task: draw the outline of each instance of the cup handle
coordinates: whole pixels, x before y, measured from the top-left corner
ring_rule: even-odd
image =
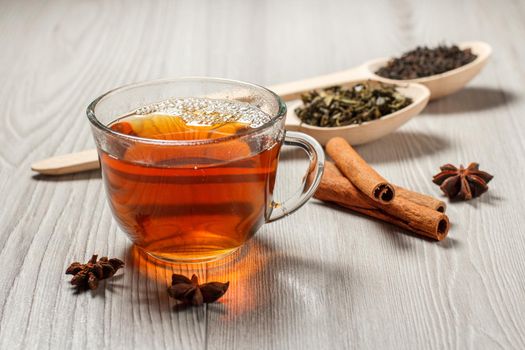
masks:
[[[306,176],[303,178],[302,191],[290,198],[282,202],[272,201],[272,211],[266,222],[272,222],[282,218],[294,212],[306,203],[314,194],[320,182],[323,173],[325,158],[324,152],[322,146],[312,137],[303,133],[291,131],[286,131],[284,142],[285,145],[297,146],[305,151],[309,158],[310,162]],[[309,178],[314,180],[307,181]]]

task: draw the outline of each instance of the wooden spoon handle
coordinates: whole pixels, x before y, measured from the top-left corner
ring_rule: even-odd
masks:
[[[290,101],[299,98],[302,93],[316,89],[324,88],[335,85],[343,85],[355,79],[366,78],[361,67],[351,69],[297,81],[270,86],[269,89],[275,92],[285,101]],[[61,175],[96,169],[100,168],[97,151],[93,149],[75,153],[61,155],[38,161],[32,164],[31,169],[42,174],[49,175]],[[298,130],[300,123],[297,117],[293,118],[288,118],[286,122],[286,130]]]
[[[95,148],[81,152],[61,155],[35,162],[31,166],[32,170],[45,175],[62,175],[75,173],[89,170],[98,169],[100,166],[97,151]]]

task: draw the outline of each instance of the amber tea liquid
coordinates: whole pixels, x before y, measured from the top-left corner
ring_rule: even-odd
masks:
[[[280,142],[266,139],[267,145],[250,144],[245,138],[232,137],[246,132],[267,122],[270,117],[255,107],[239,102],[192,98],[172,100],[143,108],[110,124],[111,129],[123,134],[151,140],[203,140],[205,144],[167,145],[141,140],[129,142],[129,146],[115,146],[111,154],[100,152],[102,171],[111,208],[121,227],[127,232],[134,243],[152,255],[162,259],[177,261],[183,260],[198,261],[226,255],[245,243],[265,221],[270,213]],[[208,141],[221,138],[217,143]]]

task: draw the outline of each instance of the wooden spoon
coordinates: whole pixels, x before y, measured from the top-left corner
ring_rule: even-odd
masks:
[[[384,136],[398,128],[412,117],[418,114],[426,105],[429,99],[435,99],[449,95],[459,90],[478,74],[487,62],[491,54],[492,50],[489,44],[479,41],[463,42],[458,45],[461,49],[470,48],[477,57],[473,62],[453,70],[440,74],[412,80],[394,80],[381,77],[374,73],[378,68],[386,64],[389,59],[385,58],[371,60],[356,68],[303,80],[273,86],[269,88],[278,94],[286,101],[292,101],[298,99],[303,92],[335,85],[348,85],[369,79],[396,84],[401,92],[415,100],[411,105],[399,111],[377,120],[357,125],[329,128],[316,127],[301,123],[293,111],[299,105],[298,101],[288,103],[288,113],[286,121],[286,129],[304,132],[311,135],[324,145],[331,137],[339,136],[344,137],[348,142],[354,145],[361,144],[375,140]],[[98,156],[96,150],[89,150],[77,153],[63,155],[39,161],[32,164],[32,170],[49,175],[60,175],[95,169],[99,167]]]
[[[303,124],[296,115],[293,109],[301,103],[298,99],[288,103],[288,112],[285,124],[287,130],[299,131],[309,134],[323,144],[333,137],[338,136],[345,138],[348,142],[354,145],[369,142],[384,136],[398,128],[421,111],[427,104],[430,94],[428,89],[422,85],[411,83],[396,83],[398,90],[404,95],[413,99],[413,103],[403,109],[376,120],[356,125],[337,127],[319,127]],[[99,167],[97,150],[88,150],[83,152],[62,155],[38,161],[32,164],[32,170],[47,175],[61,175],[96,169]],[[271,90],[282,96],[286,102],[297,98],[303,92],[335,85],[351,86],[364,80],[350,80],[347,74],[332,74],[305,80],[299,83],[292,83],[270,87]],[[379,83],[370,80],[371,85]]]
[[[357,67],[350,69],[314,78],[278,85],[270,88],[277,93],[286,101],[298,98],[302,92],[321,87],[327,87],[331,83],[334,85],[340,85],[350,80],[369,79],[386,82],[394,84],[409,83],[417,83],[425,85],[430,91],[432,100],[447,96],[459,90],[477,75],[486,64],[491,55],[492,49],[490,45],[484,42],[478,41],[470,41],[457,44],[462,49],[470,48],[472,51],[477,56],[475,60],[461,67],[443,73],[421,78],[409,80],[397,80],[385,78],[374,74],[379,68],[386,65],[390,58],[384,58],[372,59]]]
[[[397,90],[405,96],[410,97],[413,101],[410,105],[396,112],[387,115],[379,119],[359,124],[337,127],[321,127],[309,125],[301,122],[293,110],[297,107],[303,104],[300,100],[295,100],[287,103],[288,107],[288,111],[285,125],[286,130],[299,131],[308,134],[313,137],[323,145],[329,140],[334,137],[341,137],[345,139],[352,145],[357,145],[367,143],[378,139],[394,131],[423,110],[428,102],[430,94],[429,90],[424,86],[420,84],[396,82]],[[372,80],[362,79],[335,84],[327,85],[322,87],[334,85],[351,86],[361,82],[367,81],[371,84],[380,84]],[[279,94],[280,88],[275,86],[273,91]]]
[[[461,67],[443,73],[421,78],[401,81],[423,84],[430,90],[431,94],[430,100],[433,100],[444,97],[456,92],[462,88],[479,73],[486,64],[491,54],[492,50],[491,46],[485,42],[477,41],[471,41],[469,42],[463,42],[457,45],[462,49],[470,48],[472,52],[477,56],[475,60]],[[381,67],[386,65],[390,58],[381,58],[369,61],[359,67],[355,73],[356,75],[365,76],[374,80],[384,81],[390,83],[399,83],[400,80],[389,79],[376,75],[375,72]]]

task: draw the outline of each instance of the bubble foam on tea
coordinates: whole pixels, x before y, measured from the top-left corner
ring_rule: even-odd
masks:
[[[257,107],[241,101],[201,98],[189,97],[191,98],[175,98],[142,107],[133,112],[137,116],[155,114],[159,114],[180,117],[187,125],[204,126],[209,126],[233,122],[245,124],[251,128],[258,128],[271,120],[270,116]]]

